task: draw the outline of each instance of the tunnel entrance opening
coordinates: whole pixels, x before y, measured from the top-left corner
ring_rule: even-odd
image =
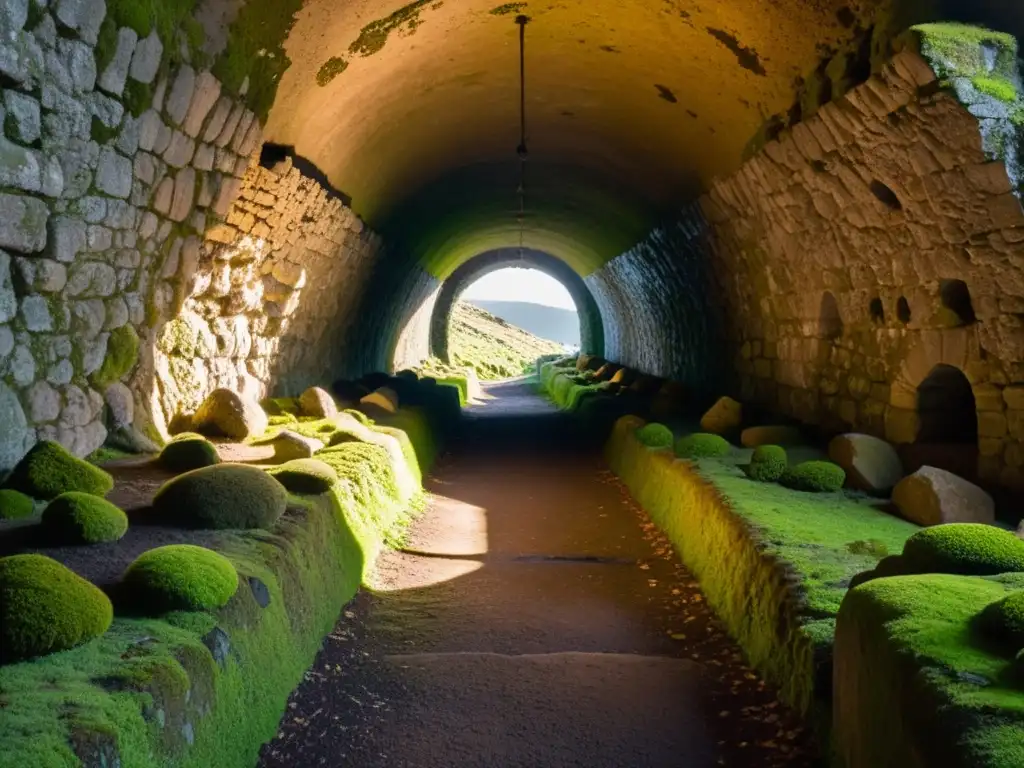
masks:
[[[919,424],[917,439],[913,447],[914,464],[935,466],[974,479],[977,474],[978,440],[978,420],[975,397],[970,382],[961,370],[951,365],[941,364],[934,367],[918,388],[918,402],[917,409]]]

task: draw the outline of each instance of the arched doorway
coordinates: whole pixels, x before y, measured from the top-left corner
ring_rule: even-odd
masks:
[[[946,364],[938,364],[919,385],[917,410],[919,422],[918,434],[914,446],[915,457],[921,464],[925,463],[945,469],[969,478],[976,478],[978,451],[978,419],[975,399],[970,382],[959,368]]]

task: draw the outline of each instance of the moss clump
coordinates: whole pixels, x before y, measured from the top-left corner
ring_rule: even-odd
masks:
[[[247,78],[250,86],[245,97],[248,106],[264,124],[276,95],[281,78],[291,63],[284,50],[284,43],[295,21],[295,15],[301,8],[303,0],[250,0],[241,9],[229,30],[227,46],[215,62],[212,71],[228,93],[239,94]]]
[[[5,487],[22,492],[34,498],[49,500],[69,491],[78,491],[104,497],[113,487],[113,479],[108,473],[72,455],[55,441],[43,441],[36,444],[16,466],[6,481]]]
[[[177,436],[162,449],[158,457],[159,463],[166,468],[178,472],[185,472],[222,463],[215,445],[201,435],[193,433],[184,433]]]
[[[119,132],[119,128],[110,128],[103,123],[99,118],[93,117],[90,130],[90,135],[92,140],[101,145],[106,144],[116,138]]]
[[[778,482],[785,474],[788,468],[788,458],[784,448],[777,445],[765,445],[755,448],[750,463],[746,469],[747,476],[758,482]]]
[[[903,551],[903,558],[910,573],[940,573],[970,575],[992,575],[1024,570],[1024,540],[1019,539],[1011,532],[989,525],[974,523],[957,523],[936,526],[922,530],[908,539]]]
[[[975,88],[980,92],[1004,102],[1013,103],[1017,101],[1018,95],[1016,87],[1011,81],[1005,79],[982,76],[975,76],[971,81]]]
[[[334,56],[328,59],[319,70],[316,77],[317,84],[321,87],[325,87],[348,68],[348,63],[344,58]]]
[[[61,564],[45,556],[34,554],[23,554],[0,558],[0,661],[5,662],[40,656],[68,649],[101,635],[110,627],[113,615],[112,604],[102,591]]]
[[[338,480],[338,474],[331,466],[322,461],[315,459],[297,459],[285,463],[270,471],[271,475],[289,491],[301,494],[317,494],[327,492]]]
[[[984,634],[997,642],[1014,651],[1024,648],[1024,590],[1019,590],[1011,593],[1003,599],[991,604],[984,609],[979,616],[979,627]]]
[[[786,471],[780,479],[781,483],[791,489],[819,493],[839,492],[845,483],[846,472],[838,465],[825,461],[806,461]]]
[[[169,523],[201,529],[270,529],[285,510],[287,503],[287,493],[279,482],[257,467],[226,463],[194,470],[170,480],[158,491],[152,502],[156,513]]]
[[[680,438],[675,444],[676,457],[688,459],[717,458],[727,456],[731,451],[731,446],[726,439],[718,435],[709,433],[697,433]]]
[[[342,412],[354,418],[365,426],[371,426],[374,422],[365,414],[360,411],[351,409],[347,409]]]
[[[364,56],[368,56],[378,52],[383,48],[390,34],[406,24],[411,32],[421,23],[419,17],[422,10],[437,0],[416,0],[393,12],[388,16],[371,22],[362,28],[358,37],[349,47],[350,53]]]
[[[133,326],[126,325],[111,331],[108,342],[106,356],[99,370],[93,375],[92,380],[95,385],[101,388],[120,380],[133,369],[138,360],[140,339]]]
[[[135,606],[151,614],[160,614],[175,610],[190,611],[206,611],[224,607],[238,589],[238,575],[234,566],[226,557],[209,549],[192,545],[169,545],[145,552],[130,565],[124,574],[122,585],[127,599]]]
[[[998,75],[1009,76],[1015,67],[1017,55],[1017,42],[1013,35],[975,26],[956,23],[929,23],[918,25],[911,28],[921,37],[921,51],[930,61],[940,77],[948,78],[958,76],[971,78],[991,74],[985,50],[995,51],[994,72]]]
[[[153,103],[153,86],[130,79],[125,86],[124,93],[122,99],[125,107],[132,116],[137,118],[149,110]]]
[[[50,541],[57,544],[81,545],[117,541],[126,533],[129,523],[127,516],[121,509],[102,498],[81,492],[68,492],[59,496],[47,505],[41,519],[42,527]]]
[[[637,439],[644,445],[649,448],[655,448],[659,449],[672,447],[674,439],[672,431],[664,425],[656,423],[652,423],[639,428],[636,432]]]
[[[21,492],[11,489],[0,489],[0,520],[16,520],[31,516],[34,511],[34,503],[32,498]]]

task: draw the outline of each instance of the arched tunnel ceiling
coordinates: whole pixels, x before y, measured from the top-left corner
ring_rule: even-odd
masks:
[[[530,158],[527,172],[525,245],[559,256],[585,275],[636,242],[663,213],[684,201],[715,176],[738,168],[746,145],[770,115],[786,111],[794,101],[795,82],[873,26],[898,26],[888,0],[562,0],[500,4],[495,0],[307,0],[285,45],[293,64],[284,77],[267,127],[266,140],[288,145],[318,166],[336,187],[351,196],[353,208],[398,249],[441,278],[481,251],[519,244],[516,147],[519,140],[518,13],[528,14],[526,71]]]

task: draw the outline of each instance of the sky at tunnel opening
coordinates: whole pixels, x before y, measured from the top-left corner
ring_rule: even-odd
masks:
[[[558,280],[536,269],[506,268],[488,274],[471,284],[459,298],[468,301],[509,301],[526,302],[575,311],[576,307],[569,292]]]

